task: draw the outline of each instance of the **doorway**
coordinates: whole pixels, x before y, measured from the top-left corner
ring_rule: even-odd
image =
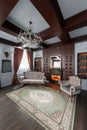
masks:
[[[35,59],[35,71],[37,71],[41,72],[42,70],[42,57],[38,57],[36,58]]]

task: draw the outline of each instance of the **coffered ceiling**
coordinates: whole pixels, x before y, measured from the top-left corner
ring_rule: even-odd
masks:
[[[25,31],[28,26],[29,21],[32,21],[33,30],[35,33],[39,33],[43,40],[42,45],[42,46],[46,47],[52,45],[50,44],[64,45],[79,42],[86,41],[87,39],[87,0],[0,0],[0,43],[2,43],[14,46],[21,46],[21,42],[20,44],[17,40],[17,36],[21,29]],[[38,48],[34,46],[33,46],[29,48]]]

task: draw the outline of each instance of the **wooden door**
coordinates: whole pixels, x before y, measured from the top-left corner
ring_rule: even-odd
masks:
[[[35,59],[35,71],[40,71],[41,73],[42,69],[42,58],[40,57],[36,58]]]

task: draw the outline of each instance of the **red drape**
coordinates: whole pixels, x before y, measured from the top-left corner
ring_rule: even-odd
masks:
[[[31,70],[33,70],[33,52],[29,51],[27,51],[28,62]]]
[[[22,58],[23,54],[23,50],[18,48],[15,48],[14,51],[14,71],[13,84],[17,84],[18,82],[17,72]]]

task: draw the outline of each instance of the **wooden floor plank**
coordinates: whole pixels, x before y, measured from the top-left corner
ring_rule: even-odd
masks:
[[[46,130],[30,116],[21,108],[18,105],[5,95],[5,93],[10,92],[8,91],[12,91],[14,90],[13,87],[9,87],[1,89],[0,90],[0,130]],[[74,126],[74,130],[87,130],[87,91],[82,91],[81,93],[81,97],[77,96],[76,108],[75,117]]]
[[[45,130],[39,123],[30,116],[21,108],[15,103],[5,95],[6,91],[5,89],[1,90],[0,91],[0,130]]]
[[[76,106],[75,119],[74,126],[74,130],[87,130],[87,91],[82,91],[80,97],[78,94],[77,99]]]

